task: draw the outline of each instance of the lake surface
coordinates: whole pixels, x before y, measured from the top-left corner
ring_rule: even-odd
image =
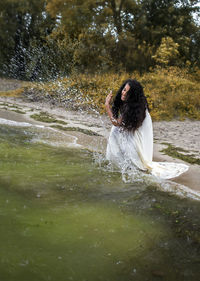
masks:
[[[105,161],[99,165],[95,155],[87,150],[77,148],[75,144],[70,147],[64,146],[64,140],[58,141],[59,134],[54,131],[49,131],[45,128],[26,125],[8,124],[4,123],[0,128],[0,220],[1,224],[0,239],[0,276],[2,281],[31,281],[56,280],[93,281],[168,280],[172,281],[185,280],[200,280],[200,224],[199,220],[200,202],[187,198],[180,198],[170,193],[159,190],[157,185],[147,181],[124,182],[120,172],[111,170]]]

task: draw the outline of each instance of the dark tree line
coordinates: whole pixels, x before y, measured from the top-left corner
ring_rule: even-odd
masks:
[[[198,0],[95,0],[0,0],[0,74],[21,79],[33,80],[53,78],[57,76],[68,75],[73,71],[89,73],[115,71],[130,71],[137,70],[143,73],[158,64],[163,66],[174,65],[181,67],[186,65],[191,67],[200,66],[200,27],[194,19],[194,13],[199,14]]]

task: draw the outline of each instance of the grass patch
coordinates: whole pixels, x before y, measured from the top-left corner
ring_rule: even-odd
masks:
[[[18,106],[13,104],[14,105],[9,105],[9,107],[19,109],[19,107]]]
[[[189,151],[184,149],[180,147],[174,147],[175,146],[171,145],[171,143],[166,142],[162,142],[161,144],[169,146],[173,146],[174,148],[177,148],[175,149],[179,152],[183,152],[188,153]]]
[[[168,155],[172,157],[180,159],[191,164],[196,164],[200,165],[200,159],[196,158],[195,158],[193,154],[186,155],[181,153],[182,152],[188,152],[187,150],[177,147],[175,147],[172,145],[168,143],[161,143],[163,144],[168,146],[168,147],[161,150],[161,152],[163,152]]]
[[[8,106],[6,107],[11,108],[19,109],[19,107],[17,105],[6,103],[0,105]]]
[[[3,110],[4,109],[8,110],[8,109],[14,112],[22,114],[25,114],[25,112],[21,111],[18,106],[6,103],[0,103],[0,107],[1,105]]]
[[[95,124],[97,125],[93,124],[95,125],[89,124],[82,124],[88,126],[88,127],[92,127],[101,128],[102,126]]]
[[[65,127],[58,125],[53,125],[50,127],[55,128],[65,131],[75,131],[83,133],[87,135],[94,136],[102,136],[100,135],[99,134],[94,132],[90,130],[84,129],[77,127]]]
[[[9,104],[7,103],[0,103],[0,106],[7,106],[8,108]]]
[[[15,110],[11,110],[11,111],[22,114],[24,114],[26,113],[22,111],[17,109]]]
[[[38,114],[32,114],[30,117],[37,121],[39,121],[47,123],[55,123],[64,124],[66,125],[67,123],[65,121],[59,120],[56,119],[47,113],[46,112],[42,112]]]
[[[13,90],[4,91],[0,91],[0,96],[9,97],[20,97],[24,91],[24,87],[20,87],[22,88],[18,88]]]

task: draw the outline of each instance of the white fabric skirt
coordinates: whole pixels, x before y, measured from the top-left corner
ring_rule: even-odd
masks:
[[[184,164],[179,163],[161,162],[152,162],[153,152],[153,133],[151,117],[147,109],[145,118],[142,125],[133,133],[123,129],[122,127],[112,126],[107,146],[106,159],[110,161],[116,165],[125,172],[126,169],[135,168],[141,170],[146,171],[157,177],[164,179],[168,179],[176,177],[188,170],[189,166]]]

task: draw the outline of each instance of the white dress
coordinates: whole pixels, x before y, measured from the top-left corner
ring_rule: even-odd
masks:
[[[116,126],[112,126],[107,146],[106,155],[106,159],[118,166],[121,170],[125,171],[132,168],[135,169],[145,171],[159,178],[164,179],[168,179],[176,177],[189,169],[188,165],[183,164],[179,163],[159,162],[152,162],[153,152],[153,135],[152,122],[151,117],[147,109],[146,111],[146,116],[144,120],[142,125],[134,133],[123,129],[122,127]]]

